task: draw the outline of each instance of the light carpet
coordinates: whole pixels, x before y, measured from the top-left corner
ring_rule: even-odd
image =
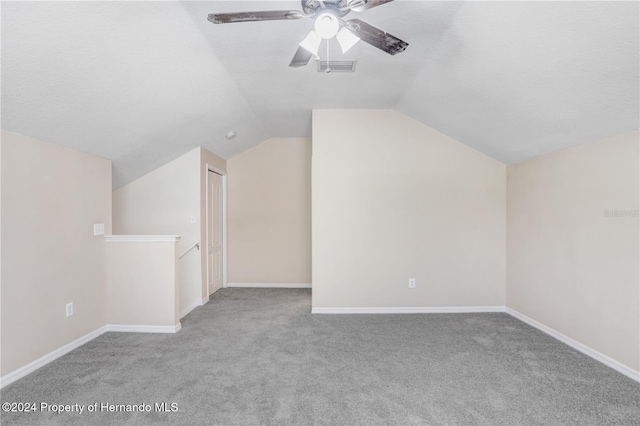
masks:
[[[2,390],[1,402],[27,402],[83,405],[84,413],[41,413],[2,414],[1,425],[142,425],[165,424],[188,425],[618,425],[640,425],[640,384],[506,314],[310,315],[311,291],[307,289],[254,289],[235,288],[219,290],[207,305],[198,308],[182,320],[183,329],[176,335],[107,333]],[[151,405],[152,412],[87,412],[88,406],[96,404]],[[165,403],[178,409],[173,412],[155,412],[155,403]]]

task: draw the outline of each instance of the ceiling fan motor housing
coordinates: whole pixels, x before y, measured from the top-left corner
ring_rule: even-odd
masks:
[[[348,0],[323,0],[322,2],[318,0],[301,0],[302,9],[306,15],[310,15],[313,16],[319,13],[326,12],[333,12],[338,17],[342,17],[350,12]],[[366,3],[366,0],[354,0],[357,2],[361,2]]]
[[[364,11],[366,6],[367,2],[366,0],[347,0],[346,2],[350,10],[357,11],[355,12],[360,12]]]

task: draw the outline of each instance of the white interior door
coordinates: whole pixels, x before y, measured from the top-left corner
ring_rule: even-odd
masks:
[[[223,226],[222,207],[223,209],[222,190],[222,176],[209,170],[208,174],[207,215],[207,247],[208,281],[209,295],[222,288],[223,280]]]

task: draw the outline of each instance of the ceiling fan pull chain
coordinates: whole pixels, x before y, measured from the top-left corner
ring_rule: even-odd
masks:
[[[326,73],[330,73],[331,71],[329,57],[329,46],[330,40],[328,39],[326,40],[327,48],[326,69]]]

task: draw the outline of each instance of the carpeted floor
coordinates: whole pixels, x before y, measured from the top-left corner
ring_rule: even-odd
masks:
[[[197,309],[182,320],[183,329],[175,335],[107,333],[2,390],[1,402],[80,404],[84,413],[2,413],[1,424],[132,425],[172,424],[189,425],[510,425],[585,425],[640,424],[640,385],[607,367],[506,314],[333,315],[310,315],[310,290],[284,289],[221,289],[207,305]],[[88,406],[97,403],[130,405],[150,404],[151,413],[107,412],[87,413]],[[173,412],[155,412],[155,403],[165,403],[178,409]]]

